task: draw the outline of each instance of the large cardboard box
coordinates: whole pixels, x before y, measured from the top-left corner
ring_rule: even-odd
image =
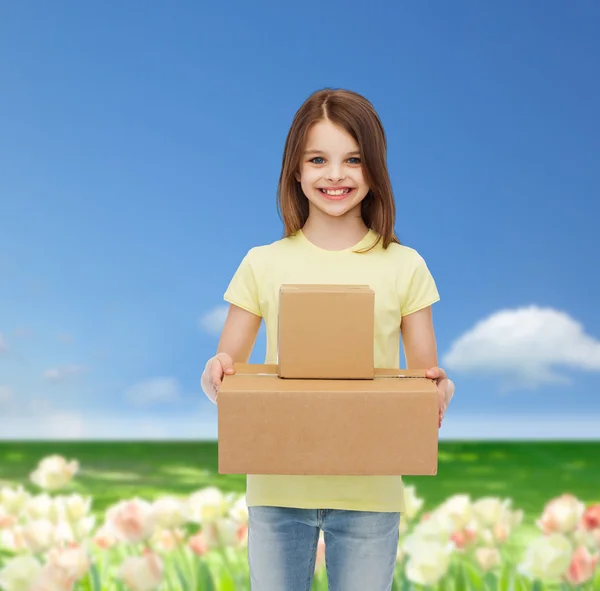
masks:
[[[332,380],[280,379],[275,365],[236,364],[236,374],[225,377],[220,388],[218,400],[218,461],[220,474],[363,475],[435,475],[437,471],[438,449],[438,396],[435,382],[425,377],[425,371],[389,370],[376,369],[373,380]]]
[[[372,379],[374,362],[374,291],[367,285],[284,285],[280,287],[278,325],[278,374],[280,378],[337,379]]]

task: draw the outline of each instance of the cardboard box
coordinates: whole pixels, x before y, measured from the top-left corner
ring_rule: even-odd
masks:
[[[236,374],[225,377],[218,395],[218,452],[219,474],[359,475],[435,475],[437,471],[438,449],[438,396],[435,381],[424,377],[426,371],[388,370],[376,369],[374,380],[330,380],[280,379],[275,365],[236,364]]]
[[[278,374],[280,378],[335,379],[373,379],[374,353],[374,292],[369,286],[359,285],[282,285],[280,291],[278,322]]]

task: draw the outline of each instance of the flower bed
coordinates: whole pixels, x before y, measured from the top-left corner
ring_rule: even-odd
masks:
[[[59,591],[82,589],[93,591],[240,590],[249,589],[246,548],[248,514],[244,495],[223,493],[213,485],[184,496],[162,496],[156,499],[131,498],[122,500],[108,508],[100,520],[93,512],[92,498],[64,492],[79,469],[79,462],[54,455],[43,459],[29,478],[41,491],[33,495],[19,487],[0,490],[0,588],[9,591]],[[598,555],[600,548],[600,504],[586,506],[569,493],[548,501],[536,523],[540,534],[516,555],[507,548],[522,524],[523,512],[512,507],[511,500],[492,497],[472,499],[467,495],[454,495],[426,514],[423,510],[423,499],[417,498],[414,486],[406,488],[407,513],[402,516],[394,589],[406,591],[415,589],[504,591],[564,589],[600,590]],[[325,547],[322,536],[318,548],[314,589],[326,589]]]

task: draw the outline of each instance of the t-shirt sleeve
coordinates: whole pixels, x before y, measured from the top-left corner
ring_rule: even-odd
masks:
[[[246,254],[238,267],[229,284],[223,296],[225,301],[229,303],[244,309],[258,316],[262,316],[255,273],[251,260],[252,250]]]
[[[423,257],[419,254],[415,252],[415,259],[412,272],[410,279],[409,286],[401,303],[401,315],[404,316],[418,311],[438,301],[440,297],[434,280]]]

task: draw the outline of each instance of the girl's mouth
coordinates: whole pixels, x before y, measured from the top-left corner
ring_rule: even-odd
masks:
[[[355,189],[346,187],[347,188],[335,189],[334,190],[319,188],[318,190],[327,198],[331,200],[340,200],[345,198]]]

